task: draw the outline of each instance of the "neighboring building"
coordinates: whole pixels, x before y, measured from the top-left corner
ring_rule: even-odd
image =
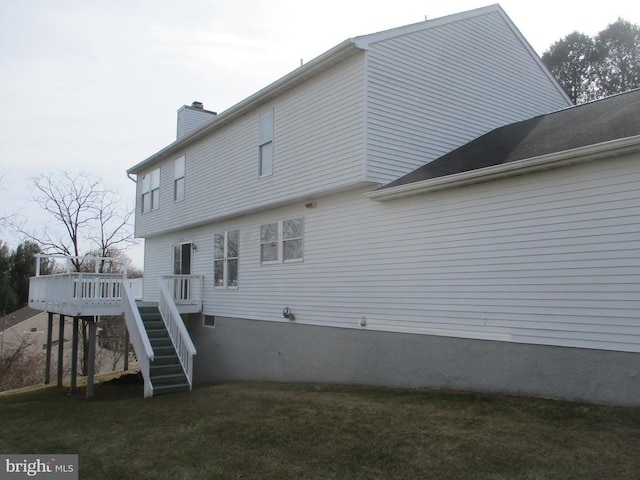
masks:
[[[47,315],[43,312],[25,307],[0,318],[0,358],[13,354],[19,347],[28,347],[31,353],[38,353],[42,351],[42,347],[46,344],[46,337]]]
[[[637,91],[575,108],[502,9],[496,5],[346,41],[217,116],[197,103],[179,110],[178,140],[127,171],[137,178],[136,236],[145,238],[144,302],[159,302],[169,330],[179,331],[179,313],[184,317],[198,353],[192,363],[195,382],[248,379],[464,389],[640,405],[640,315],[639,194],[640,95]]]

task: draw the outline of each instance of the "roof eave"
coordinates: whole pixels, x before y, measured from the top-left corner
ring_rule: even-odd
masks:
[[[138,174],[170,155],[175,154],[187,146],[199,140],[243,115],[302,83],[363,50],[352,39],[348,39],[257,92],[221,113],[198,128],[127,170],[127,174]]]
[[[573,149],[515,161],[474,170],[467,171],[389,188],[383,188],[364,194],[369,199],[382,202],[417,195],[425,194],[436,191],[455,188],[467,185],[492,181],[497,179],[527,174],[539,171],[558,168],[574,164],[598,160],[614,156],[620,156],[640,151],[640,135],[638,135]]]

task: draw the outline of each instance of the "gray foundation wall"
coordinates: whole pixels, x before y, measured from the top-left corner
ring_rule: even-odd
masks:
[[[215,317],[215,328],[203,326],[202,315],[192,315],[187,323],[198,352],[194,360],[194,380],[196,384],[238,380],[263,380],[285,382],[305,382],[378,385],[397,387],[420,387],[501,393],[632,406],[640,406],[640,354],[443,337],[312,326],[293,323],[283,323]]]

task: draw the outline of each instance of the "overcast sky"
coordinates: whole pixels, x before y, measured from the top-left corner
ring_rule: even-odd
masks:
[[[175,140],[177,108],[198,100],[208,109],[221,112],[294,69],[346,39],[383,30],[488,5],[490,1],[459,0],[439,1],[395,0],[390,2],[365,0],[306,2],[298,0],[248,0],[0,0],[0,63],[2,71],[0,94],[0,176],[0,215],[18,212],[25,216],[36,231],[45,219],[31,200],[30,177],[52,170],[85,171],[119,192],[133,205],[134,187],[124,171]],[[610,0],[601,2],[504,0],[500,4],[535,50],[541,55],[551,44],[575,30],[594,35],[620,16],[634,23],[640,23],[640,7],[637,0]],[[19,240],[5,229],[0,236],[14,247]],[[141,268],[141,248],[128,252]]]

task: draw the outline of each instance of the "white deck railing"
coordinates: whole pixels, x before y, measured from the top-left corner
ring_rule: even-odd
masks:
[[[133,347],[136,354],[138,365],[141,371],[144,382],[144,394],[145,398],[153,396],[153,387],[150,378],[150,368],[154,358],[153,350],[129,284],[125,282],[122,288],[123,294],[123,308],[125,321],[129,334],[130,343]]]
[[[161,283],[166,285],[180,313],[197,313],[202,311],[203,298],[202,300],[203,284],[204,280],[202,276],[196,275],[170,275],[161,277]]]
[[[29,304],[31,308],[64,314],[72,316],[97,315],[117,315],[121,313],[123,281],[124,277],[120,274],[68,273],[34,277],[30,278],[29,293]]]
[[[161,283],[166,285],[171,295],[174,299],[177,305],[202,305],[202,277],[197,275],[168,275],[161,277]]]
[[[176,306],[174,295],[165,280],[160,279],[159,285],[160,293],[159,309],[168,332],[187,378],[191,389],[193,384],[193,357],[196,353],[196,349],[189,335],[179,312]]]

